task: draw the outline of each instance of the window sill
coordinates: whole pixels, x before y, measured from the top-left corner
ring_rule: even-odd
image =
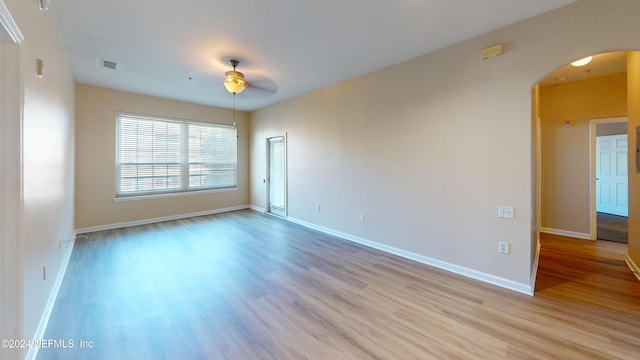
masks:
[[[236,187],[232,188],[217,189],[203,190],[198,190],[181,192],[167,193],[156,194],[140,195],[136,195],[121,197],[114,197],[113,201],[116,202],[143,200],[163,198],[176,197],[198,195],[202,195],[215,193],[236,191],[239,189]]]

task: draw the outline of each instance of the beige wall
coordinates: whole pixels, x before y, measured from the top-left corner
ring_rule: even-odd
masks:
[[[236,118],[238,129],[238,189],[234,191],[225,191],[139,200],[115,201],[115,113],[120,112],[232,124],[234,115],[231,110],[211,107],[106,89],[80,84],[76,84],[76,211],[75,224],[78,229],[97,227],[173,216],[184,214],[204,212],[249,204],[248,177],[248,122],[246,113],[238,112]]]
[[[439,261],[530,287],[533,254],[531,221],[533,205],[531,89],[544,76],[560,66],[585,55],[613,48],[640,48],[635,15],[640,12],[640,1],[609,1],[586,0],[417,59],[307,94],[251,113],[251,201],[254,206],[264,208],[265,137],[288,133],[288,194],[289,216],[295,219]],[[505,54],[488,60],[481,60],[481,49],[497,43],[505,44]],[[515,220],[498,219],[498,205],[514,206]],[[497,247],[499,240],[512,243],[511,255],[498,255]],[[359,221],[360,213],[366,216],[365,223]]]
[[[22,276],[21,287],[22,308],[20,313],[7,315],[19,317],[20,339],[30,339],[34,336],[66,254],[67,246],[59,249],[59,241],[73,238],[74,134],[73,80],[53,12],[38,10],[34,1],[5,0],[6,4],[25,39],[20,48],[21,81],[23,85],[23,102],[21,134],[14,134],[21,137],[22,162],[20,187],[21,195],[20,201],[21,209],[18,214],[19,229],[18,236],[21,248]],[[45,67],[45,78],[38,78],[35,73],[36,59],[42,59]],[[43,280],[43,265],[47,270],[47,277]]]
[[[640,266],[640,175],[636,170],[636,158],[640,154],[634,154],[638,140],[636,137],[636,129],[640,124],[640,52],[633,52],[628,55],[628,125],[630,154],[629,159],[629,243],[628,247],[629,257],[636,266]]]
[[[540,112],[542,128],[542,228],[578,233],[586,236],[591,233],[590,222],[590,123],[591,119],[622,117],[627,115],[627,74],[620,74],[573,82],[561,85],[540,87]],[[570,127],[564,127],[564,121],[570,121]]]
[[[22,327],[22,311],[23,305],[22,288],[23,280],[21,251],[22,239],[18,238],[19,230],[19,211],[21,202],[20,191],[21,186],[20,181],[21,172],[20,163],[21,144],[19,138],[21,125],[20,116],[22,112],[21,101],[23,95],[21,91],[20,60],[20,49],[10,37],[4,26],[6,19],[10,16],[2,12],[0,16],[4,24],[0,24],[0,160],[0,338],[5,339],[21,338],[23,334]],[[2,349],[7,358],[20,357],[20,351],[16,349]],[[15,36],[18,30],[11,28],[11,34]],[[21,37],[17,35],[15,42],[20,42]]]

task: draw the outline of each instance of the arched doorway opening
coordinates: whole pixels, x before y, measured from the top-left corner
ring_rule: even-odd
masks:
[[[625,145],[624,151],[618,152],[619,164],[604,164],[627,174],[631,169],[631,158],[635,159],[635,145],[625,140],[631,126],[627,126],[626,119],[629,110],[627,91],[628,82],[627,71],[628,51],[617,51],[593,55],[590,63],[582,66],[565,65],[552,72],[534,86],[532,108],[534,152],[534,160],[536,176],[535,198],[535,219],[537,231],[537,250],[540,251],[540,234],[549,234],[584,240],[598,240],[598,211],[599,191],[607,187],[600,183],[598,168],[598,158],[596,140],[599,136],[624,135],[625,139],[618,142]],[[609,200],[628,206],[629,196],[624,185],[619,185],[619,193],[605,194]],[[616,160],[615,150],[610,159]]]
[[[591,121],[598,119],[622,119],[627,115],[626,68],[626,52],[613,52],[593,56],[592,61],[587,65],[576,67],[568,64],[555,71],[539,83],[539,112],[541,137],[541,191],[540,228],[543,232],[585,239],[595,240],[597,236],[592,233],[592,205],[595,201],[591,194],[594,189],[592,169],[591,136]],[[609,125],[610,129],[605,129],[603,135],[627,134],[626,125],[613,127]],[[619,199],[611,199],[622,205],[626,205],[626,193],[620,189]]]

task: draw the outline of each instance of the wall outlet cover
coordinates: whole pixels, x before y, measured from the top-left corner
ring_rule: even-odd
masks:
[[[507,242],[499,242],[499,247],[498,249],[500,254],[509,254],[510,252],[510,244]]]

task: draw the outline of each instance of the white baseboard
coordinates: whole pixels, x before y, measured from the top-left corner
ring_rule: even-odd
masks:
[[[495,285],[528,295],[533,296],[534,289],[532,285],[520,283],[457,265],[414,253],[362,238],[310,223],[296,218],[288,217],[287,220],[305,227],[312,229],[350,241],[391,254],[412,260],[431,266],[464,276]]]
[[[571,237],[580,239],[591,240],[591,234],[585,233],[576,232],[564,230],[542,227],[541,229],[540,227],[540,232],[549,234],[556,235]]]
[[[47,326],[57,298],[58,294],[68,266],[75,242],[78,233],[74,231],[70,240],[61,243],[68,244],[67,248],[65,253],[51,292],[42,315],[34,336],[33,340],[43,340]],[[39,351],[39,347],[35,346],[30,346],[25,359],[28,360],[35,360]]]
[[[249,207],[250,209],[258,212],[265,213],[267,209],[253,205],[250,205]]]
[[[167,221],[183,219],[194,217],[203,216],[246,209],[250,208],[249,204],[237,206],[203,211],[191,213],[168,216],[141,220],[136,221],[116,223],[76,229],[76,234],[81,234],[99,231],[109,230],[128,227],[157,223]]]
[[[640,267],[638,267],[638,266],[628,254],[627,257],[625,259],[626,262],[631,271],[632,271],[638,280],[640,280]]]

